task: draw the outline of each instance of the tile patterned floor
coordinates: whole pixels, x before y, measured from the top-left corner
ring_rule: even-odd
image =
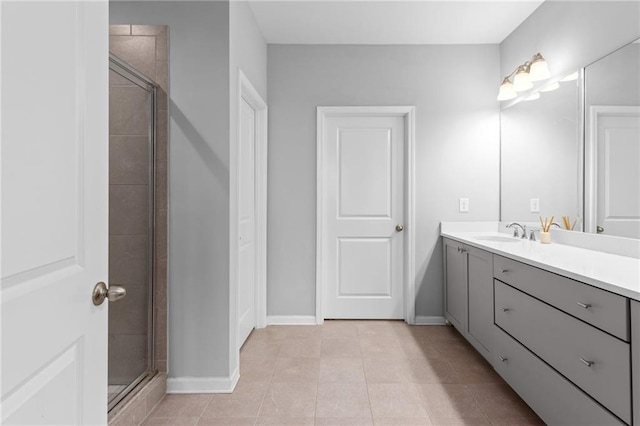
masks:
[[[428,425],[543,425],[542,421],[502,380],[489,365],[451,326],[409,326],[400,321],[327,321],[321,326],[272,326],[253,332],[241,350],[240,361],[241,378],[233,394],[167,395],[145,421],[145,425]]]

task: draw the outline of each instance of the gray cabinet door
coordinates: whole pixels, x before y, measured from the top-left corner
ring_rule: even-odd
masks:
[[[467,246],[468,290],[468,333],[472,337],[471,342],[488,359],[491,352],[493,333],[493,255],[483,250]]]
[[[452,240],[444,239],[445,273],[445,316],[463,335],[466,333],[467,315],[467,274],[466,253],[462,251],[463,244]]]
[[[631,301],[631,327],[632,359],[633,388],[632,392],[633,398],[633,426],[640,426],[640,302],[636,301]]]

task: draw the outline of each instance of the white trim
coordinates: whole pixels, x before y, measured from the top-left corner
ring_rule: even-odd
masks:
[[[589,137],[585,139],[584,185],[584,232],[596,233],[597,219],[597,184],[598,180],[597,171],[597,143],[598,121],[600,117],[606,116],[635,115],[639,113],[640,107],[636,106],[602,106],[597,105],[589,107],[589,114],[590,118],[589,127]]]
[[[316,317],[312,316],[298,316],[294,315],[290,316],[282,315],[277,316],[267,316],[267,324],[270,325],[316,325]]]
[[[446,320],[444,316],[416,316],[415,319],[415,325],[446,325]]]
[[[324,121],[328,116],[371,116],[383,114],[405,116],[405,162],[404,175],[405,199],[405,221],[404,274],[404,320],[410,324],[415,324],[415,282],[416,278],[415,269],[415,106],[370,106],[368,107],[317,107],[317,171],[316,254],[316,324],[322,324],[324,320],[323,306],[323,289],[324,281],[323,272],[324,256],[323,237],[324,233],[323,212],[324,207],[323,203],[322,168],[323,161],[322,148]]]
[[[238,371],[240,343],[238,321],[238,272],[239,266],[238,255],[239,222],[238,218],[239,204],[239,166],[238,143],[240,132],[240,123],[242,100],[246,101],[255,111],[255,229],[256,270],[255,283],[255,328],[262,328],[266,326],[266,246],[267,182],[267,104],[242,71],[238,68],[238,77],[236,114],[236,135],[235,140],[230,138],[229,148],[230,156],[230,194],[229,221],[230,225],[229,240],[230,257],[229,298],[229,371]],[[213,392],[219,386],[225,387],[218,381],[226,379],[210,378],[205,380],[201,385],[205,388],[209,385]],[[200,379],[195,382],[190,378],[183,378],[189,383],[198,386]],[[177,386],[183,382],[175,382]]]
[[[237,367],[231,377],[189,377],[167,378],[166,394],[185,394],[208,393],[232,393],[240,377],[238,368]]]

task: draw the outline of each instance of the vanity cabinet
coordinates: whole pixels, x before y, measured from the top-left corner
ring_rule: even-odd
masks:
[[[632,367],[633,375],[632,379],[633,385],[632,391],[633,399],[633,426],[640,426],[640,302],[636,301],[631,301],[631,337],[632,347],[631,351],[632,355]]]
[[[493,255],[486,251],[451,240],[444,239],[445,271],[445,316],[475,348],[479,352],[491,362],[490,356],[493,336]]]

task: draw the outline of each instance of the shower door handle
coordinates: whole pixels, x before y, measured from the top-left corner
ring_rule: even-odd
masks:
[[[118,301],[126,296],[126,290],[124,287],[118,286],[113,285],[108,288],[104,282],[100,282],[95,285],[92,295],[93,304],[97,306],[102,304],[106,298],[111,302]]]

